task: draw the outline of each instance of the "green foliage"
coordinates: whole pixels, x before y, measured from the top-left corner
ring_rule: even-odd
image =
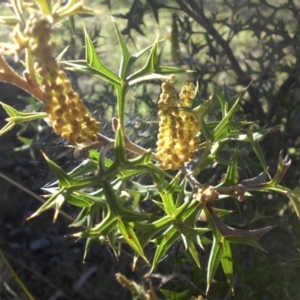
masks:
[[[242,8],[241,4],[226,2],[228,12],[212,11],[207,18],[205,8],[196,1],[184,1],[178,0],[173,3],[181,11],[176,20],[179,25],[180,45],[186,48],[177,67],[161,65],[159,45],[165,43],[157,37],[153,43],[132,55],[124,34],[134,39],[131,33],[132,28],[141,34],[145,7],[140,1],[135,1],[127,15],[117,14],[113,16],[128,19],[127,27],[123,31],[119,31],[116,20],[112,19],[121,54],[118,75],[99,55],[91,37],[85,32],[85,59],[64,62],[69,69],[87,74],[112,85],[115,90],[117,117],[113,118],[114,139],[100,133],[98,142],[78,149],[89,153],[86,159],[68,173],[44,153],[45,159],[57,181],[50,186],[44,188],[47,200],[30,218],[34,217],[51,208],[55,209],[54,220],[56,220],[64,205],[68,204],[81,209],[71,226],[85,228],[69,236],[86,239],[85,258],[93,243],[100,243],[111,248],[116,255],[123,244],[130,246],[134,254],[134,267],[140,257],[149,267],[149,272],[153,273],[178,241],[182,243],[192,264],[202,276],[206,271],[206,294],[217,294],[218,289],[225,290],[222,286],[222,279],[214,283],[214,278],[220,278],[220,267],[233,294],[236,286],[235,275],[242,265],[236,254],[239,247],[250,246],[263,253],[263,248],[257,240],[275,227],[265,222],[250,222],[242,211],[239,221],[230,218],[231,207],[241,208],[242,203],[258,192],[283,195],[289,199],[296,214],[300,218],[299,190],[281,183],[292,161],[280,152],[276,172],[271,171],[268,165],[275,163],[263,154],[261,141],[278,128],[260,126],[279,121],[279,116],[275,115],[276,105],[269,99],[282,97],[283,90],[290,87],[292,78],[274,74],[289,64],[281,66],[280,61],[286,62],[285,45],[278,43],[271,53],[271,47],[278,37],[286,38],[287,34],[276,16],[285,6],[276,7],[264,2],[271,15],[263,19],[260,5],[247,1],[253,5],[247,15],[252,15],[252,8],[258,14],[252,23],[242,21],[240,16]],[[200,143],[196,159],[188,162],[178,172],[169,172],[162,169],[154,151],[145,149],[129,139],[125,122],[130,88],[136,85],[147,85],[170,78],[170,74],[183,73],[187,67],[203,80],[196,100],[198,105],[189,111],[198,119]],[[257,63],[256,68],[245,62],[240,62],[230,46],[239,34],[253,33],[250,38],[262,41],[263,49],[261,55],[256,57],[250,52],[245,53],[249,59]],[[36,1],[43,14],[56,16],[55,23],[79,13],[96,13],[73,0],[58,10],[42,1]],[[17,124],[47,117],[44,113],[23,113],[6,104],[1,104],[9,116],[7,125],[0,130],[0,136]],[[182,289],[172,290],[162,289],[161,293],[168,299],[187,299],[198,293]],[[153,11],[155,18],[159,22],[159,12],[171,6],[151,0],[146,1]],[[207,85],[223,73],[236,74],[220,89],[215,84]],[[263,69],[276,68],[271,76],[270,87],[274,87],[277,80],[281,85],[275,90],[263,87],[266,81]],[[276,37],[271,34],[262,37],[257,31],[258,25],[270,31],[270,26],[277,26]],[[257,122],[245,120],[248,104]],[[235,225],[244,217],[248,229],[242,229]],[[259,86],[264,99],[258,102],[257,91]],[[195,61],[194,56],[207,53],[205,58]],[[289,1],[288,10],[295,12],[294,3]],[[22,9],[17,9],[16,18],[23,18]],[[292,104],[286,100],[284,104],[288,112]],[[256,73],[260,76],[254,83],[250,83]],[[299,70],[292,65],[293,77]],[[107,154],[112,148],[114,152],[113,157]],[[149,251],[149,245],[154,245],[154,251]],[[268,103],[266,111],[263,107],[264,102]],[[131,22],[133,16],[137,17],[141,18]],[[223,178],[217,178],[221,171]],[[202,257],[203,248],[207,254]],[[259,196],[262,203],[265,198]],[[298,57],[295,51],[296,62]]]

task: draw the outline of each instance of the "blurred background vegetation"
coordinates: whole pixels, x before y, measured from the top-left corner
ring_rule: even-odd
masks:
[[[201,96],[198,101],[208,98],[212,90],[211,83],[222,86],[225,81],[230,87],[232,96],[254,81],[239,108],[238,118],[253,122],[253,128],[259,126],[274,127],[274,132],[262,142],[262,148],[271,171],[276,165],[280,149],[291,156],[292,164],[284,180],[284,185],[290,188],[299,187],[300,99],[300,2],[291,0],[262,1],[250,0],[231,1],[223,0],[176,0],[96,1],[90,0],[85,3],[99,12],[95,15],[75,17],[57,27],[55,33],[58,52],[69,46],[62,60],[84,59],[83,36],[83,25],[93,40],[100,57],[111,68],[117,70],[120,56],[110,15],[112,14],[132,50],[136,51],[152,44],[157,34],[165,39],[160,45],[161,52],[160,56],[162,65],[174,65],[190,71],[177,77],[179,83],[188,80],[199,83]],[[28,299],[16,279],[5,263],[4,256],[21,280],[36,299],[132,299],[130,292],[124,289],[115,279],[115,273],[120,272],[146,289],[154,289],[160,299],[187,299],[201,295],[206,299],[299,299],[300,291],[300,230],[299,221],[285,198],[280,196],[255,194],[243,203],[223,202],[223,207],[235,211],[224,220],[228,225],[249,229],[273,225],[278,226],[260,240],[265,252],[243,246],[233,248],[235,263],[235,296],[231,295],[224,274],[218,272],[208,297],[204,296],[205,286],[205,270],[199,270],[189,261],[182,244],[178,243],[160,264],[154,274],[147,276],[148,267],[142,264],[132,273],[131,268],[132,254],[129,248],[123,250],[118,262],[109,249],[94,245],[87,258],[82,264],[84,243],[63,237],[70,232],[67,221],[62,215],[56,224],[52,224],[52,213],[48,212],[30,222],[25,219],[40,206],[36,199],[1,177],[0,182],[0,246],[4,254],[0,262],[0,299]],[[65,142],[53,134],[46,124],[41,121],[19,127],[0,139],[0,172],[37,194],[41,193],[40,188],[53,179],[39,151],[43,150],[64,168],[69,170],[77,163],[70,150],[65,147]],[[161,82],[153,81],[133,87],[128,98],[126,123],[130,138],[146,148],[155,148],[157,129],[157,100],[159,96]],[[96,117],[100,120],[107,135],[113,134],[109,121],[115,114],[115,95],[112,87],[82,74],[70,73],[74,85]],[[42,109],[41,105],[17,88],[1,83],[0,101],[26,111]],[[240,172],[247,178],[255,176],[262,171],[254,156],[249,158],[249,167]],[[223,169],[216,167],[205,174],[207,178],[221,178]],[[8,29],[1,25],[0,42],[8,40]],[[9,12],[10,8],[5,1],[1,1],[0,10]],[[0,111],[0,127],[5,124],[5,113]],[[74,208],[65,207],[65,211],[72,217]],[[191,293],[180,296],[180,292],[188,289]],[[163,290],[174,291],[173,296],[165,292],[163,296]],[[18,64],[12,60],[11,64],[18,69]]]

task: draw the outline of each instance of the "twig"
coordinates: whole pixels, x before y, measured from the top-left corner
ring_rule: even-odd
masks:
[[[107,146],[108,145],[110,145],[108,150],[112,148],[115,143],[115,140],[108,137],[100,133],[97,133],[98,140],[95,142],[87,146],[81,148],[77,148],[74,150],[74,154],[75,158],[80,159],[84,159],[88,158],[88,150],[96,149],[100,149]],[[124,139],[125,145],[125,149],[134,153],[143,155],[149,151],[138,145],[129,140],[129,139],[126,135]],[[158,159],[155,153],[151,153],[151,158],[157,161],[158,161]]]
[[[216,192],[220,195],[228,195],[235,198],[239,201],[241,202],[244,201],[245,194],[247,190],[245,186],[241,184],[237,184],[229,187],[218,188],[215,188]]]
[[[37,195],[25,187],[21,185],[15,181],[11,179],[2,173],[0,173],[0,177],[7,181],[8,182],[15,186],[19,189],[23,191],[39,201],[39,202],[44,203],[45,203],[45,200],[41,197]],[[69,220],[73,222],[75,219],[66,213],[62,211],[60,211],[60,214],[67,218]]]
[[[21,279],[19,277],[6,258],[4,254],[0,248],[0,255],[6,266],[9,270],[12,275],[23,291],[28,298],[30,300],[35,300],[35,299]]]
[[[182,10],[191,17],[205,29],[209,35],[211,35],[222,48],[226,54],[231,64],[232,68],[237,75],[237,80],[240,84],[244,85],[248,85],[251,80],[244,72],[241,67],[232,50],[229,44],[218,32],[215,28],[204,15],[203,7],[196,4],[196,1],[188,1],[193,9],[190,9],[184,1],[180,0],[176,0],[176,1]],[[257,116],[260,121],[265,120],[265,114],[260,103],[259,104],[258,96],[253,86],[248,88],[248,93],[255,107]]]
[[[21,88],[32,95],[36,98],[41,101],[43,99],[44,93],[40,88],[40,87],[32,83],[31,79],[30,78],[29,73],[25,72],[24,73],[24,77],[22,77],[13,70],[7,63],[5,59],[1,53],[0,55],[0,81],[1,81],[13,84]]]

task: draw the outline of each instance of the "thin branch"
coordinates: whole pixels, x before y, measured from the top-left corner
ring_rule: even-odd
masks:
[[[189,8],[183,0],[176,0],[176,1],[182,10],[191,17],[206,30],[209,35],[211,35],[222,48],[227,56],[231,64],[233,70],[237,76],[237,81],[242,85],[248,85],[251,80],[245,73],[242,69],[231,48],[229,44],[218,32],[210,22],[205,16],[204,13],[203,8],[195,3],[193,4],[193,10]],[[265,119],[265,114],[260,103],[258,99],[258,95],[253,86],[248,89],[248,93],[255,107],[256,111],[257,118],[261,121]],[[194,0],[189,2],[195,2]],[[196,11],[194,8],[198,8]]]
[[[88,158],[88,150],[96,149],[100,149],[107,146],[108,145],[114,145],[115,141],[114,139],[109,138],[101,133],[97,133],[97,137],[98,137],[97,141],[85,147],[79,148],[81,147],[74,149],[74,154],[75,158],[80,159],[84,159]],[[125,149],[134,153],[142,155],[149,152],[150,150],[145,149],[129,140],[130,139],[126,136],[125,135],[124,141],[125,145]],[[159,161],[155,153],[151,153],[151,156],[153,160]]]
[[[43,99],[44,93],[40,88],[40,87],[32,82],[28,73],[24,71],[24,77],[22,77],[13,70],[7,63],[5,59],[1,53],[0,55],[0,81],[13,84],[21,88],[29,93],[36,98],[41,101]]]
[[[18,188],[39,201],[39,202],[44,203],[45,203],[45,200],[41,197],[37,195],[25,187],[13,180],[8,177],[2,173],[0,173],[0,177],[4,179],[6,181]],[[73,222],[75,219],[66,213],[62,211],[60,211],[60,214],[67,218],[69,220]]]

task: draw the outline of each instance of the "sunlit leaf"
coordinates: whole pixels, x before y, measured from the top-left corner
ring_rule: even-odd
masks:
[[[155,73],[150,73],[152,74],[142,75],[144,76],[134,77],[133,80],[130,76],[130,79],[128,83],[130,87],[131,86],[136,85],[138,83],[151,80],[165,80],[169,78],[169,76],[161,74]]]
[[[63,192],[64,194],[65,189],[64,187],[57,191],[57,192],[52,194],[43,204],[43,205],[39,207],[37,211],[32,214],[28,219],[30,219],[36,216],[41,214],[43,212],[50,209],[51,208],[55,208],[56,204],[56,200],[60,201],[60,199],[58,198]],[[65,198],[62,199],[65,200]]]
[[[68,195],[67,202],[72,205],[79,207],[89,207],[96,203],[102,206],[106,205],[106,200],[105,202],[104,196],[93,196],[89,194],[79,191],[75,191]]]
[[[0,16],[0,24],[4,24],[10,26],[15,26],[19,21],[16,17],[12,16]],[[0,43],[1,46],[3,44],[1,43]]]
[[[66,191],[64,191],[57,195],[57,196],[55,200],[55,213],[53,218],[53,222],[55,222],[57,219],[59,213],[63,205],[66,201],[67,200],[68,192]]]
[[[87,238],[86,241],[84,254],[83,259],[84,261],[86,257],[89,250],[91,246],[95,241],[94,240],[96,239],[92,238]]]
[[[230,243],[227,239],[224,239],[223,242],[222,247],[221,262],[223,269],[224,272],[227,278],[228,282],[232,289],[233,291],[233,261],[232,254],[231,250]]]
[[[158,245],[156,249],[154,257],[152,262],[152,266],[150,271],[151,273],[162,258],[163,260],[163,258],[170,247],[177,241],[180,236],[180,233],[172,226],[170,226],[157,240]]]
[[[102,235],[105,236],[109,234],[111,232],[117,229],[118,219],[114,215],[109,212],[108,212],[104,219],[98,224],[95,226],[85,231],[76,233],[69,236],[84,238],[98,238]]]
[[[9,116],[9,118],[6,118],[6,121],[15,123],[28,122],[34,120],[47,118],[48,114],[44,112],[39,112],[27,113],[21,112],[17,110],[11,106],[6,104],[2,102],[0,102],[0,103],[5,110],[6,112]]]
[[[134,231],[130,225],[127,223],[121,221],[123,220],[119,220],[118,223],[118,227],[127,243],[133,248],[136,253],[140,256],[148,263],[147,258],[146,258],[140,243]]]
[[[231,118],[234,114],[238,104],[241,99],[243,95],[243,93],[239,95],[237,99],[228,112],[227,113],[227,109],[225,109],[226,113],[222,120],[221,120],[217,126],[213,131],[213,135],[214,141],[216,141],[220,139],[221,137],[225,137],[227,134],[226,126]],[[227,102],[223,105],[227,106]]]
[[[88,205],[87,207],[83,207],[81,211],[80,211],[75,219],[69,226],[70,227],[80,227],[84,225],[87,221],[88,216],[89,218],[90,212],[90,208]]]
[[[281,150],[279,157],[277,171],[270,184],[273,184],[274,186],[279,185],[285,174],[291,165],[291,160],[287,154],[284,159],[282,156],[282,152]]]
[[[22,0],[11,0],[11,5],[13,10],[16,17],[19,21],[23,21],[22,15],[23,13],[23,5]]]
[[[94,74],[98,76],[104,80],[110,83],[115,86],[116,86],[120,85],[121,81],[120,77],[113,72],[102,63],[99,58],[96,52],[93,44],[86,31],[85,32],[85,36],[86,56],[86,61],[89,66],[93,69],[95,73]]]
[[[119,126],[116,133],[115,148],[115,163],[120,164],[125,162],[127,158],[125,150],[125,145],[123,135],[120,127]]]
[[[222,252],[220,241],[220,236],[216,237],[214,234],[213,238],[213,242],[209,258],[207,270],[207,286],[206,293],[208,293],[212,280],[216,272],[221,260]]]
[[[223,181],[218,187],[222,187],[231,186],[237,184],[239,177],[237,165],[237,161],[238,153],[237,149],[235,149],[231,158],[230,164],[227,169],[224,180]]]
[[[176,208],[174,202],[173,196],[171,192],[169,192],[166,190],[160,190],[159,192],[163,203],[165,212],[169,215],[172,216],[176,214]]]
[[[83,1],[73,0],[69,0],[63,5],[55,6],[51,13],[52,13],[54,23],[57,23],[68,18],[69,17],[80,14],[96,14],[100,13],[100,11],[95,9],[96,8],[90,8],[86,6],[83,5]]]
[[[297,189],[290,191],[289,191],[287,195],[292,203],[292,204],[297,215],[300,220],[300,190],[298,187]]]
[[[138,78],[143,77],[150,74],[155,73],[158,67],[158,36],[152,46],[148,59],[144,67],[133,74],[127,79],[130,79],[131,82]]]
[[[255,138],[254,133],[253,134],[250,130],[247,132],[247,136],[250,142],[257,157],[260,163],[263,168],[265,173],[271,178],[271,176],[268,170],[268,168],[263,154],[261,148],[259,144],[259,140],[261,139]]]
[[[264,251],[264,250],[261,246],[258,240],[260,238],[257,236],[229,236],[231,237],[226,237],[226,241],[230,242],[230,243],[247,245],[258,249]],[[268,231],[273,228],[273,227],[268,230]]]
[[[158,220],[151,223],[147,223],[135,222],[133,225],[133,227],[139,234],[140,241],[141,245],[145,246],[150,240],[152,238],[157,234],[161,232],[171,225],[172,221],[171,217],[167,216],[163,217]]]
[[[188,237],[187,242],[187,248],[189,251],[194,260],[194,261],[198,267],[198,268],[202,267],[200,265],[199,257],[199,254],[195,246],[194,242],[190,239]]]
[[[222,118],[225,118],[228,113],[228,103],[225,98],[224,96],[218,88],[219,87],[213,86],[214,92],[217,97],[217,98],[219,101],[221,106],[222,114]]]
[[[5,134],[9,131],[15,127],[16,123],[10,122],[8,122],[0,131],[0,136],[4,135]]]
[[[50,0],[34,0],[34,1],[38,6],[42,12],[42,13],[46,15],[50,15],[52,10],[52,1]]]
[[[20,136],[18,136],[18,138],[24,145],[29,146],[33,145],[34,141],[33,139],[28,138]]]
[[[114,27],[115,29],[121,51],[122,56],[120,68],[119,73],[120,79],[121,77],[124,81],[130,71],[131,65],[129,65],[129,62],[131,57],[128,50],[126,43],[117,26],[112,17]]]
[[[160,66],[156,68],[156,73],[165,75],[172,74],[178,74],[183,73],[186,71],[182,69],[177,67],[164,66]]]
[[[191,295],[191,291],[190,290],[186,290],[181,292],[176,292],[172,290],[160,289],[159,291],[167,298],[165,299],[172,300],[181,300],[190,299],[186,297],[189,297]],[[193,299],[192,297],[191,299]]]
[[[71,183],[72,179],[71,178],[61,167],[56,164],[51,160],[48,157],[43,151],[42,153],[45,159],[51,170],[57,179],[58,179],[61,186],[67,187],[71,187],[72,184]]]

